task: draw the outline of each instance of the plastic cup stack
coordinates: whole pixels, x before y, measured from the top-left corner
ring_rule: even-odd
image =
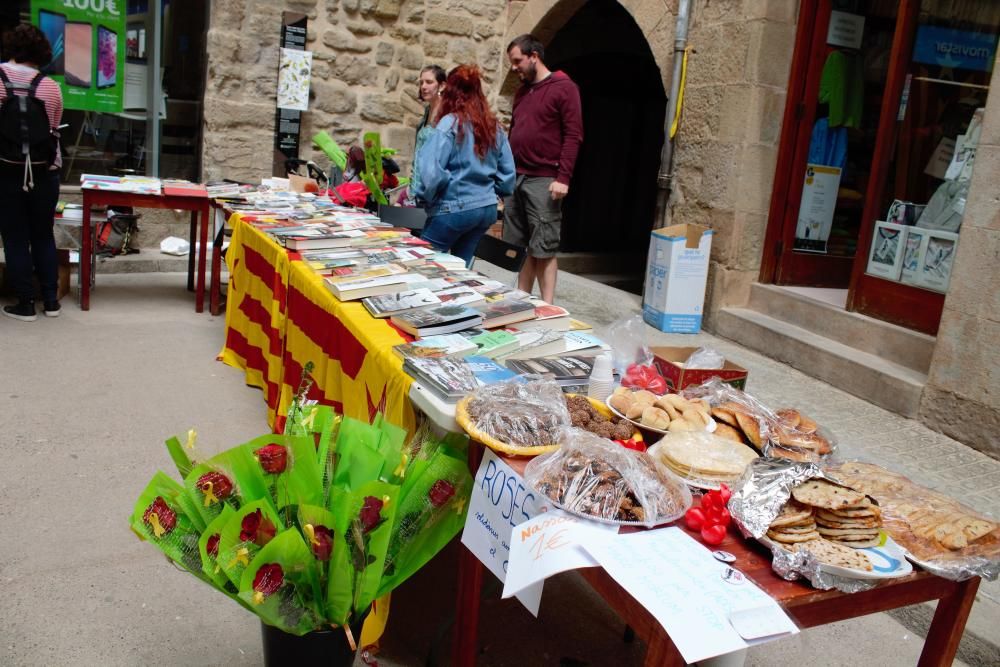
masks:
[[[614,381],[611,355],[603,354],[595,358],[589,381],[588,393],[588,397],[599,401],[604,402],[611,393],[613,388]]]

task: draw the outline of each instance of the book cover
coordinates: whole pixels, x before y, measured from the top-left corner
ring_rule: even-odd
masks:
[[[511,351],[516,350],[520,343],[517,336],[506,330],[500,329],[499,330],[485,331],[470,338],[470,342],[478,346],[476,355],[492,358]]]
[[[404,359],[462,357],[477,352],[477,346],[464,336],[457,334],[444,334],[427,337],[410,343],[405,343],[394,346],[393,350],[396,354]]]
[[[534,305],[527,301],[511,299],[504,299],[497,302],[489,304],[481,309],[483,317],[483,326],[487,328],[493,328],[534,318]]]
[[[362,303],[372,316],[376,318],[382,318],[410,310],[428,307],[440,304],[440,300],[434,293],[427,289],[417,289],[363,298]]]
[[[463,358],[419,359],[407,359],[404,363],[404,371],[448,400],[454,401],[482,386],[515,378],[517,374],[494,361],[481,356],[471,356]]]
[[[351,284],[361,282],[369,279],[381,277],[399,275],[407,273],[405,268],[392,264],[385,264],[374,266],[362,265],[355,267],[341,267],[332,269],[325,279],[330,284],[337,284],[343,289],[350,289]]]
[[[407,289],[410,284],[420,280],[420,276],[405,274],[382,276],[355,281],[341,285],[324,278],[324,283],[334,296],[342,301],[349,301],[377,295],[398,292]]]
[[[505,361],[508,368],[520,374],[537,374],[560,383],[586,384],[593,369],[593,358],[580,356],[559,356],[557,357],[514,359]]]
[[[540,301],[535,303],[534,316],[536,320],[542,320],[555,318],[568,317],[569,315],[569,311],[562,307]]]
[[[461,305],[446,304],[426,309],[402,313],[391,317],[392,323],[407,332],[421,337],[438,333],[448,333],[472,326],[478,325],[481,321],[481,315],[478,311]]]
[[[437,297],[444,303],[450,303],[456,305],[465,305],[477,303],[484,301],[482,295],[470,288],[458,286],[460,287],[451,287],[436,292]]]

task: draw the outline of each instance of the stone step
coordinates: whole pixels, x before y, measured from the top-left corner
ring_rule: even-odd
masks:
[[[847,310],[812,297],[777,286],[753,283],[747,308],[760,313],[830,339],[848,344],[852,347],[923,374],[929,373],[935,342],[935,337]]]
[[[927,376],[912,369],[820,335],[812,331],[756,311],[742,308],[723,308],[717,316],[715,333],[757,351],[881,407],[907,417],[916,417],[921,395]]]

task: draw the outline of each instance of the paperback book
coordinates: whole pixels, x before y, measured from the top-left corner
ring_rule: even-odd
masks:
[[[443,334],[428,337],[409,343],[405,343],[394,346],[393,350],[396,354],[404,359],[439,358],[446,358],[463,357],[477,352],[477,345],[461,334]]]
[[[465,358],[417,359],[408,359],[404,361],[403,370],[424,386],[432,390],[447,402],[456,402],[465,395],[483,386],[515,378],[517,374],[491,359],[478,356],[470,356]]]
[[[479,326],[482,322],[482,315],[478,311],[462,305],[446,304],[435,307],[408,312],[397,315],[391,317],[391,322],[396,326],[409,334],[423,338],[431,335],[456,332],[471,327]]]
[[[589,378],[593,368],[593,357],[579,356],[565,356],[508,360],[505,362],[508,368],[520,374],[536,374],[555,381],[561,385],[584,385],[589,384]]]
[[[362,303],[372,316],[376,318],[385,318],[408,311],[437,305],[441,303],[440,299],[428,289],[417,289],[369,297],[362,299]]]
[[[488,304],[481,309],[484,328],[497,328],[534,318],[534,305],[528,301],[509,299],[504,299],[497,302]]]

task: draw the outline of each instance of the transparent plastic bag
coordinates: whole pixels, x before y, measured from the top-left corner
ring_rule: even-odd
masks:
[[[725,360],[724,356],[712,348],[701,347],[692,353],[684,363],[684,367],[690,369],[720,369],[724,368]]]
[[[562,441],[564,432],[571,424],[571,418],[560,386],[553,381],[528,375],[525,382],[515,381],[501,382],[485,386],[475,391],[463,405],[471,424],[478,433],[472,435],[478,440],[483,434],[500,443],[517,448],[529,448],[555,445]]]
[[[612,347],[612,354],[614,369],[620,375],[624,375],[629,366],[633,364],[640,364],[647,365],[652,363],[653,355],[646,342],[646,325],[641,315],[635,315],[617,320],[602,330],[599,337]]]
[[[922,567],[943,578],[959,581],[978,576],[994,581],[1000,574],[1000,524],[951,498],[915,483],[906,477],[877,465],[855,461],[851,461],[824,467],[824,473],[874,498],[882,509],[883,529],[910,554],[912,560]]]
[[[716,378],[712,378],[701,385],[687,388],[680,393],[686,398],[702,398],[708,401],[712,408],[712,417],[717,423],[715,434],[725,437],[741,438],[766,456],[772,458],[783,458],[798,462],[816,462],[836,451],[836,443],[831,434],[806,415],[793,408],[785,408],[774,411],[750,395]]]
[[[589,432],[574,428],[568,430],[560,450],[535,458],[527,464],[524,476],[528,483],[562,509],[590,519],[619,524],[652,526],[676,520],[691,506],[692,498],[686,485],[644,453],[627,449]]]

